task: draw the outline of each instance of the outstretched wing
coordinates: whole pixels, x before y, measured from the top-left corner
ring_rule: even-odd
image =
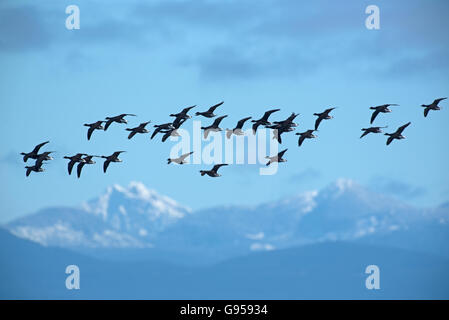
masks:
[[[138,132],[134,130],[133,131],[132,130],[128,136],[128,139],[130,139]]]
[[[258,128],[260,125],[260,124],[257,120],[252,126],[253,134],[256,134],[256,132]]]
[[[427,117],[428,113],[429,113],[430,109],[426,107],[424,110],[424,117]]]
[[[167,134],[166,132],[162,138],[162,142],[165,142],[171,135],[173,131],[174,130],[171,130],[167,132]]]
[[[103,170],[105,174],[110,163],[110,160],[105,160],[104,164],[103,165]]]
[[[447,99],[448,98],[438,98],[440,99],[435,99],[433,103],[433,104],[437,105],[440,101]]]
[[[195,105],[188,107],[184,108],[181,112],[182,114],[186,114],[189,110],[195,107],[197,105]]]
[[[216,173],[220,167],[229,165],[227,164],[217,164],[216,166],[215,164],[211,171],[215,172]]]
[[[279,129],[275,129],[273,133],[274,135],[274,137],[273,138],[277,140],[280,145],[282,143],[282,139],[281,137],[282,131],[278,130]]]
[[[278,153],[278,158],[282,158],[285,153],[288,149],[284,149],[284,150]]]
[[[178,129],[187,119],[179,117],[177,117],[172,124],[175,129]]]
[[[113,153],[112,155],[113,157],[117,157],[122,153],[126,151],[117,151]]]
[[[104,131],[106,131],[110,125],[111,125],[114,120],[112,117],[110,120],[109,118],[108,122],[107,120],[104,128]]]
[[[87,134],[87,139],[90,140],[92,134],[95,129],[94,126],[90,126],[92,127],[89,127]]]
[[[80,162],[77,166],[77,177],[80,178],[81,173],[82,169],[85,164],[85,162]]]
[[[368,134],[370,132],[368,130],[364,130],[363,134],[359,137],[362,138]]]
[[[306,135],[305,134],[301,134],[303,135],[300,135],[298,142],[298,146],[301,146],[305,139],[306,139]]]
[[[74,164],[77,162],[72,160],[68,163],[68,172],[70,176],[74,165]]]
[[[331,108],[326,109],[323,113],[325,114],[329,114],[333,109],[334,111],[335,107]]]
[[[30,174],[32,170],[29,166],[26,171],[26,176],[28,177]]]
[[[227,117],[227,115],[225,115],[220,117],[219,117],[215,119],[214,123],[211,125],[214,127],[218,127],[220,123],[223,119]]]
[[[266,111],[263,116],[262,119],[266,121],[267,121],[270,115],[275,112],[279,111],[281,109],[271,109],[273,110]]]
[[[391,135],[387,140],[386,145],[389,145],[394,139],[393,135],[392,137]]]
[[[223,101],[219,103],[215,105],[213,105],[213,106],[209,108],[208,112],[212,112],[212,114],[215,110],[217,108],[223,104],[225,102]]]
[[[251,119],[251,117],[246,117],[248,118],[244,118],[238,121],[237,124],[236,128],[238,129],[242,129],[242,128],[244,124],[247,120]]]
[[[411,123],[412,122],[408,122],[408,123],[398,128],[396,132],[399,134],[401,134],[405,128],[407,128]]]
[[[186,159],[189,155],[193,154],[193,151],[182,155],[181,155],[179,159],[182,161]]]
[[[315,130],[318,130],[319,125],[321,122],[323,118],[320,116],[316,119],[315,124]]]
[[[34,153],[38,153],[38,152],[42,146],[48,143],[49,143],[49,141],[45,141],[47,142],[44,142],[40,144],[36,145],[32,152]]]
[[[380,112],[377,108],[373,113],[371,117],[370,123],[371,125],[379,113]]]

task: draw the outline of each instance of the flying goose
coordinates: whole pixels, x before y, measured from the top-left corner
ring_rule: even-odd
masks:
[[[211,177],[220,177],[221,175],[217,173],[218,169],[223,166],[227,166],[229,164],[217,164],[216,166],[215,164],[211,170],[200,170],[201,176],[207,175]]]
[[[80,178],[81,172],[84,165],[89,164],[95,164],[96,162],[91,159],[94,157],[100,157],[98,156],[92,155],[88,155],[81,159],[84,161],[79,162],[77,166],[77,177]]]
[[[188,119],[178,119],[178,118],[171,124],[171,128],[169,129],[159,130],[164,133],[164,136],[162,138],[162,142],[164,142],[171,136],[180,136],[177,130],[179,129],[179,127]]]
[[[242,129],[244,124],[247,120],[251,119],[251,117],[247,117],[238,121],[236,127],[233,129],[226,129],[226,136],[229,140],[232,134],[239,135],[244,135],[244,133]]]
[[[272,163],[277,162],[285,162],[288,160],[281,158],[288,149],[284,149],[284,150],[280,152],[275,156],[269,157],[271,156],[267,156],[264,158],[269,159],[269,160],[266,165],[267,166],[268,166]]]
[[[84,159],[83,161],[82,156],[87,156],[87,154],[83,153],[77,153],[76,155],[72,156],[65,156],[62,158],[70,160],[68,164],[68,172],[70,176],[72,171],[72,170],[75,163],[78,162],[84,162]]]
[[[97,121],[97,122],[89,124],[85,124],[83,125],[89,127],[87,134],[87,138],[89,141],[94,130],[104,130],[104,127],[101,125],[106,121]]]
[[[37,165],[36,163],[35,165],[31,166],[26,166],[24,167],[28,170],[26,170],[26,177],[28,177],[32,171],[37,172],[43,172],[45,171],[42,167]]]
[[[131,131],[128,136],[128,139],[131,139],[135,134],[140,133],[148,133],[149,131],[145,128],[147,124],[148,124],[152,121],[147,121],[149,122],[144,122],[139,125],[138,127],[132,128],[128,128],[124,129],[127,131]]]
[[[50,142],[48,141],[41,143],[35,146],[33,150],[32,151],[28,153],[25,153],[23,152],[19,154],[23,155],[23,161],[26,162],[27,162],[28,159],[37,159],[38,155],[38,153],[41,147]]]
[[[171,117],[175,117],[176,118],[175,121],[180,120],[186,120],[190,118],[191,118],[191,116],[187,114],[189,110],[197,106],[195,105],[185,108],[180,112],[176,114],[170,114]]]
[[[386,143],[388,145],[395,139],[401,140],[399,139],[405,139],[405,136],[402,135],[403,130],[409,126],[411,122],[408,122],[408,123],[400,127],[393,133],[385,133],[385,135],[389,136]]]
[[[216,116],[214,113],[215,109],[222,105],[225,102],[223,101],[219,103],[215,105],[214,105],[207,110],[208,111],[202,112],[196,112],[195,114],[196,116],[200,116],[200,115],[208,118],[212,118]]]
[[[120,114],[120,115],[112,117],[106,117],[105,119],[107,120],[104,129],[104,131],[106,131],[110,125],[114,122],[120,123],[124,123],[126,124],[128,123],[126,119],[123,118],[126,116],[137,116],[134,114]]]
[[[424,111],[424,117],[428,117],[427,116],[430,110],[441,110],[441,109],[438,105],[439,102],[448,98],[438,98],[440,99],[435,99],[433,103],[429,105],[426,105],[422,104],[421,106],[425,108]]]
[[[299,139],[298,140],[298,146],[301,146],[305,139],[310,139],[318,137],[312,133],[317,130],[314,130],[311,129],[301,133],[296,133],[296,135],[300,135]]]
[[[298,125],[292,121],[300,114],[296,114],[293,112],[286,120],[280,121],[274,121],[274,126],[283,127],[295,127]]]
[[[151,139],[153,139],[157,134],[157,133],[161,132],[166,133],[168,129],[169,130],[174,130],[174,128],[173,123],[169,122],[171,123],[167,123],[159,125],[152,126],[156,128],[151,136],[150,140]]]
[[[192,152],[186,153],[177,158],[169,158],[167,159],[168,163],[169,164],[173,162],[181,165],[187,163],[184,161],[189,155],[193,154],[193,150]]]
[[[389,126],[384,126],[386,127],[374,127],[364,128],[360,129],[365,132],[359,137],[362,138],[368,134],[371,133],[382,133],[382,128],[386,128]]]
[[[216,118],[212,125],[205,127],[201,127],[201,129],[204,129],[204,139],[208,139],[207,138],[210,131],[214,132],[218,132],[223,130],[219,127],[220,122],[228,116],[226,115]]]
[[[103,168],[104,173],[106,173],[108,167],[111,162],[122,162],[122,160],[117,157],[122,153],[127,151],[117,151],[112,154],[113,155],[107,156],[102,156],[100,157],[106,159],[104,163]]]
[[[261,125],[271,125],[271,122],[268,121],[269,116],[273,113],[278,111],[281,109],[271,109],[273,110],[266,111],[263,116],[263,117],[257,120],[252,120],[250,121],[254,123],[252,126],[253,132],[253,134],[256,134],[257,128]]]
[[[392,112],[391,109],[388,108],[391,106],[400,106],[397,104],[386,104],[382,105],[373,107],[370,107],[371,110],[375,110],[372,115],[371,118],[370,123],[371,125],[379,113],[388,113]]]
[[[318,116],[318,117],[315,122],[315,130],[318,130],[318,128],[322,120],[328,120],[334,118],[328,114],[333,110],[336,109],[335,107],[333,108],[329,108],[324,111],[325,112],[319,113],[315,113],[312,115]]]
[[[49,161],[54,159],[49,155],[52,153],[54,153],[54,151],[46,151],[48,152],[44,152],[40,154],[39,153],[36,159],[36,166],[41,166],[44,160],[45,161]]]

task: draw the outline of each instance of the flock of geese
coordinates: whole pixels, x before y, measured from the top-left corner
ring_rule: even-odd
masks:
[[[273,109],[265,112],[259,120],[252,120],[252,133],[255,134],[260,126],[274,130],[274,137],[281,145],[283,133],[294,131],[297,124],[293,121],[299,114],[292,113],[286,120],[269,122],[269,117],[281,109]],[[126,151],[117,151],[108,156],[91,155],[83,153],[78,153],[72,156],[64,156],[63,158],[68,160],[68,172],[70,176],[73,168],[77,163],[77,175],[79,179],[83,168],[87,164],[95,164],[94,158],[104,158],[103,171],[106,172],[111,162],[122,162],[118,155]],[[156,125],[150,139],[152,139],[159,133],[163,134],[162,142],[166,141],[170,136],[180,136],[177,131],[186,120],[192,118],[188,113],[195,105],[183,109],[181,112],[169,115],[175,119],[167,123]],[[21,154],[25,163],[31,158],[36,162],[31,166],[25,166],[27,178],[33,172],[43,172],[42,164],[46,161],[53,160],[50,154],[55,151],[39,152],[41,148],[50,141],[37,144],[31,152]],[[127,124],[126,116],[137,116],[133,114],[121,114],[113,117],[107,117],[103,120],[83,125],[89,128],[87,132],[87,139],[90,140],[95,130],[107,131],[112,123]],[[336,107],[326,109],[320,113],[313,113],[317,117],[314,128],[303,132],[299,133],[298,146],[302,145],[305,139],[317,138],[313,133],[317,131],[322,121],[332,119],[331,113]],[[227,115],[216,117],[212,124],[201,128],[204,132],[204,138],[207,139],[209,133],[223,131],[220,127],[221,122]],[[230,139],[232,135],[244,135],[243,125],[253,117],[247,117],[238,121],[235,128],[226,130],[226,138]],[[394,133],[385,133],[388,137],[386,144],[388,145],[395,140],[406,139],[401,133],[411,124],[411,121],[399,127]],[[379,114],[393,112],[389,107],[399,105],[395,104],[386,104],[369,108],[374,111],[371,117],[370,124],[372,124]],[[134,128],[125,128],[130,132],[127,139],[131,139],[137,134],[143,134],[151,132],[145,127],[152,121],[147,121]],[[202,112],[196,112],[195,115],[207,118],[213,118],[217,116],[214,112],[225,102],[221,102]],[[440,110],[439,103],[448,98],[438,98],[428,105],[421,105],[424,109],[424,117],[427,117],[430,110]],[[229,164],[215,164],[211,170],[200,170],[201,176],[219,177],[218,169]],[[287,162],[283,157],[288,148],[273,156],[267,156],[267,166],[276,162]],[[360,139],[370,133],[382,133],[382,129],[388,127],[371,127],[361,129],[363,132]],[[194,152],[189,152],[177,158],[167,158],[168,163],[185,164],[185,159]]]

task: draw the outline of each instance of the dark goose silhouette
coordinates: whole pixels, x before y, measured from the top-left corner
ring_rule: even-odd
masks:
[[[75,163],[79,162],[83,162],[85,161],[81,158],[84,156],[87,156],[87,154],[83,153],[77,153],[76,155],[72,156],[65,156],[62,158],[70,160],[68,164],[68,172],[70,176],[72,171],[72,170]]]
[[[175,117],[176,118],[175,121],[186,120],[192,117],[186,113],[190,110],[195,107],[197,106],[195,105],[194,105],[186,108],[185,108],[180,112],[176,114],[170,114],[171,117]]]
[[[318,116],[318,117],[315,122],[315,130],[318,130],[318,128],[322,120],[328,120],[334,118],[328,114],[333,110],[336,109],[335,107],[333,108],[329,108],[324,111],[325,112],[319,113],[315,113],[312,115]]]
[[[107,120],[104,129],[105,132],[113,122],[122,123],[127,124],[128,123],[126,119],[123,118],[126,116],[137,116],[134,114],[120,114],[120,115],[113,117],[106,117],[105,119]]]
[[[405,136],[402,135],[403,130],[408,127],[411,123],[412,122],[408,122],[408,123],[400,127],[393,133],[385,133],[385,135],[389,136],[386,143],[388,146],[393,140],[397,139],[399,140],[401,139],[405,139]]]
[[[156,128],[151,136],[151,140],[152,139],[157,135],[157,133],[161,132],[165,133],[169,131],[166,130],[173,130],[175,129],[173,125],[173,123],[169,122],[171,123],[167,123],[159,125],[154,125],[155,129]]]
[[[127,151],[117,151],[112,154],[113,155],[107,156],[101,156],[101,158],[107,159],[104,161],[103,170],[105,174],[106,172],[108,167],[111,162],[122,162],[122,160],[117,157],[122,153]]]
[[[383,127],[374,127],[364,128],[360,129],[365,132],[359,137],[362,138],[368,134],[371,133],[382,133],[382,128],[386,128],[389,126],[385,126]]]
[[[311,129],[301,133],[296,133],[296,135],[300,135],[299,139],[298,140],[298,146],[301,146],[305,139],[310,139],[318,137],[312,133],[317,130],[314,130]]]
[[[38,153],[41,147],[50,142],[48,141],[41,143],[35,146],[33,150],[32,151],[28,153],[25,153],[23,152],[19,154],[23,155],[23,161],[26,162],[27,162],[28,159],[37,159],[38,155]]]
[[[134,128],[127,128],[124,130],[131,131],[128,136],[128,139],[131,139],[135,134],[140,133],[142,134],[147,133],[150,131],[145,128],[147,124],[151,123],[151,121],[147,121],[149,122],[144,122],[142,123],[138,126]]]
[[[54,153],[54,151],[46,151],[48,152],[44,152],[40,154],[39,153],[36,159],[36,166],[41,166],[44,160],[45,161],[49,161],[54,159],[49,155],[52,153]]]
[[[258,128],[260,125],[264,125],[266,126],[271,125],[271,122],[268,121],[269,116],[273,113],[278,111],[281,109],[274,109],[267,111],[266,111],[263,116],[263,117],[257,120],[251,120],[251,122],[253,122],[252,128],[253,132],[255,135]]]
[[[96,162],[91,159],[94,157],[101,157],[99,156],[92,155],[88,155],[81,159],[84,161],[79,162],[77,166],[77,177],[80,178],[81,173],[84,166],[84,165],[89,164],[95,164]]]
[[[37,165],[36,163],[35,165],[31,166],[26,166],[24,167],[28,170],[26,170],[26,177],[28,177],[32,171],[37,172],[43,172],[45,171],[42,167]]]
[[[212,118],[216,116],[214,113],[215,109],[222,105],[225,102],[223,101],[219,103],[215,105],[214,105],[207,110],[208,111],[202,112],[196,112],[195,115],[198,116],[203,116],[208,118]]]
[[[382,105],[373,107],[370,107],[371,110],[375,110],[372,115],[371,118],[370,123],[371,125],[379,113],[388,113],[392,112],[391,109],[388,108],[391,106],[400,106],[397,104],[386,104]]]
[[[169,164],[173,162],[181,165],[187,163],[184,161],[189,155],[193,154],[193,150],[192,152],[186,153],[177,158],[169,158],[167,159],[168,163]]]
[[[277,162],[287,162],[287,160],[282,158],[285,153],[288,149],[284,149],[284,150],[280,152],[275,156],[269,157],[271,156],[266,156],[266,159],[270,159],[269,160],[266,165],[267,166],[268,166],[272,163]]]
[[[97,122],[89,124],[85,124],[83,125],[89,127],[87,134],[87,138],[89,141],[94,130],[104,130],[104,127],[101,125],[106,121],[97,121]]]
[[[217,164],[216,166],[215,164],[211,170],[200,170],[201,176],[207,175],[211,177],[220,177],[221,175],[217,173],[218,169],[223,166],[227,166],[229,164]]]
[[[225,118],[228,116],[226,115],[225,115],[217,118],[216,118],[212,125],[205,127],[201,127],[201,129],[204,129],[204,139],[207,139],[208,135],[210,131],[214,132],[218,132],[223,130],[219,127],[220,122]]]
[[[239,135],[244,135],[244,133],[242,129],[244,124],[247,120],[251,119],[251,117],[247,117],[238,121],[236,127],[233,129],[226,129],[226,136],[229,140],[232,134]]]
[[[425,108],[424,111],[424,117],[428,117],[427,116],[430,110],[440,110],[442,109],[438,106],[439,102],[443,101],[444,100],[448,98],[438,98],[440,99],[435,99],[433,103],[429,105],[420,105]]]
[[[175,119],[175,121],[170,125],[173,126],[169,129],[165,129],[160,131],[164,133],[164,134],[162,138],[162,142],[164,142],[171,136],[179,136],[178,130],[179,128],[187,119]]]

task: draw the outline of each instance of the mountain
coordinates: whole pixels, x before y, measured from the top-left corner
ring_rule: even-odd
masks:
[[[14,235],[48,246],[57,246],[71,249],[94,256],[123,260],[137,260],[153,259],[188,265],[209,264],[256,251],[269,251],[302,245],[338,241],[351,241],[374,245],[379,244],[405,249],[413,249],[449,257],[446,243],[449,238],[449,207],[445,205],[426,209],[416,208],[389,196],[377,193],[347,179],[340,179],[322,190],[303,193],[277,201],[253,206],[221,206],[191,212],[188,208],[167,197],[163,196],[139,183],[133,182],[126,188],[116,185],[108,188],[104,194],[75,208],[64,207],[44,209],[36,213],[14,221],[4,226]]]
[[[31,240],[47,246],[74,247],[151,247],[154,239],[158,234],[170,225],[190,214],[191,210],[178,204],[170,198],[160,195],[156,191],[147,189],[143,184],[136,182],[131,182],[127,188],[116,185],[109,187],[104,194],[77,207],[58,207],[43,209],[34,214],[18,219],[6,226],[16,236]]]
[[[183,267],[155,260],[138,261],[107,261],[83,255],[63,248],[45,247],[33,242],[15,237],[8,232],[0,229],[0,299],[449,299],[449,260],[437,256],[381,246],[364,245],[341,242],[331,242],[308,245],[279,250],[257,252],[204,267]],[[65,286],[65,267],[74,264],[80,268],[80,290],[67,290]],[[366,266],[376,264],[380,270],[380,290],[366,290]]]

